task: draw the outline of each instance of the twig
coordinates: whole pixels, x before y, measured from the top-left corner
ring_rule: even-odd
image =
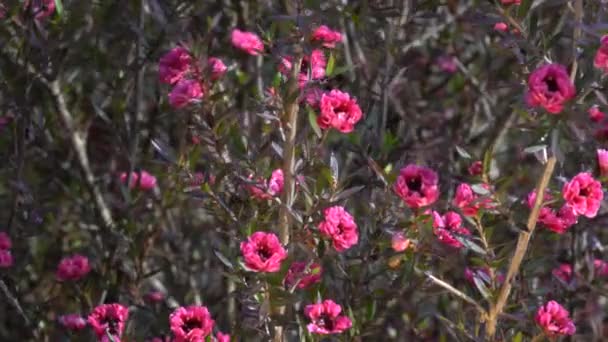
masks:
[[[486,336],[487,340],[492,341],[495,335],[498,316],[501,314],[507,302],[512,286],[511,282],[517,274],[527,250],[532,234],[535,229],[538,218],[543,201],[544,194],[554,170],[556,162],[556,158],[554,156],[548,159],[544,172],[536,189],[536,199],[534,205],[527,222],[527,230],[521,230],[518,239],[515,251],[511,259],[508,271],[495,304],[491,308],[488,315],[488,319],[486,329]]]
[[[2,291],[7,299],[22,317],[27,327],[31,327],[31,321],[26,315],[24,311],[16,297],[11,294],[6,284],[3,280],[0,280],[0,287]]]
[[[581,26],[582,28],[583,10],[583,0],[576,0],[574,4],[574,10],[575,22],[574,26],[572,48],[573,52],[573,60],[570,78],[573,82],[575,80],[578,66],[577,57],[577,45],[582,33]]]
[[[444,288],[463,300],[471,304],[478,310],[482,317],[486,315],[486,310],[478,303],[473,299],[464,293],[454,287],[448,283],[434,276],[429,272],[425,272],[426,276],[438,285]]]

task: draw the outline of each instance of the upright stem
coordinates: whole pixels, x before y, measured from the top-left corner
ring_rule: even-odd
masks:
[[[292,220],[291,209],[294,201],[295,193],[295,149],[297,130],[298,113],[299,111],[298,97],[299,90],[297,81],[300,70],[300,66],[302,59],[301,53],[299,53],[294,59],[292,66],[291,74],[286,95],[283,101],[283,122],[285,134],[285,140],[283,148],[283,161],[284,185],[281,200],[281,207],[279,213],[279,236],[282,244],[285,245],[289,244]],[[277,342],[283,341],[284,330],[282,326],[276,326],[274,330],[274,341]],[[283,315],[285,311],[285,306],[281,306],[276,309],[276,314]]]
[[[498,316],[501,314],[507,302],[512,286],[512,281],[517,274],[526,252],[533,232],[535,229],[538,218],[544,197],[544,193],[546,189],[555,167],[556,161],[556,157],[550,157],[546,165],[544,172],[536,189],[536,197],[534,205],[527,222],[527,230],[520,231],[514,254],[511,259],[508,272],[501,288],[496,302],[489,310],[486,328],[486,337],[488,341],[494,340]]]

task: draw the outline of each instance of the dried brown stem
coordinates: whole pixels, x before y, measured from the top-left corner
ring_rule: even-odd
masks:
[[[539,183],[536,188],[536,197],[534,206],[528,218],[527,225],[527,230],[520,231],[515,251],[511,259],[508,271],[505,279],[501,288],[495,304],[489,310],[486,328],[486,336],[487,340],[492,341],[496,333],[497,319],[502,312],[506,304],[512,288],[512,281],[517,274],[527,250],[532,234],[535,229],[546,189],[555,167],[556,161],[556,157],[550,157],[546,165],[544,171]]]

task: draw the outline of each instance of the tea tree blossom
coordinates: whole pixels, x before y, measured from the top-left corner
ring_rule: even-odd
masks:
[[[564,185],[562,191],[564,199],[577,215],[582,215],[591,218],[596,216],[603,198],[603,193],[601,183],[593,178],[591,174],[587,172],[581,172],[571,179],[572,180]]]
[[[196,80],[182,80],[177,83],[169,94],[169,102],[172,107],[176,109],[180,109],[186,106],[191,103],[195,102],[200,99],[204,96],[204,92],[200,82]]]
[[[348,329],[352,326],[352,322],[347,316],[341,315],[342,307],[331,300],[324,300],[322,303],[307,305],[304,310],[305,314],[311,322],[307,326],[308,331],[311,333],[324,335],[341,333]]]
[[[297,284],[297,289],[305,289],[311,286],[316,283],[320,282],[322,273],[322,268],[318,263],[314,263],[300,262],[293,262],[290,267],[285,277],[284,281],[284,285],[288,288],[290,288]]]
[[[432,212],[433,224],[433,230],[440,242],[449,246],[456,248],[462,248],[463,244],[454,237],[457,235],[471,235],[470,231],[462,225],[462,219],[459,214],[449,211],[442,216],[438,212],[434,211]]]
[[[257,34],[251,32],[243,31],[238,29],[234,29],[231,34],[231,41],[233,46],[241,50],[250,55],[259,55],[264,49],[263,43]]]
[[[396,252],[402,252],[404,251],[410,246],[411,242],[410,240],[406,238],[402,232],[397,232],[392,235],[391,244],[392,249]]]
[[[415,209],[431,205],[439,198],[438,177],[434,171],[426,167],[411,164],[401,169],[396,182],[394,185],[394,189],[397,194],[410,208]]]
[[[314,41],[321,42],[324,47],[329,48],[335,48],[336,44],[342,42],[342,36],[340,32],[332,30],[325,25],[321,25],[312,33],[311,40]]]
[[[58,280],[63,281],[75,281],[79,280],[88,274],[91,270],[88,258],[81,255],[77,254],[70,257],[63,258],[60,262],[57,269],[56,276]]]
[[[608,35],[604,35],[600,41],[600,46],[598,49],[594,58],[594,66],[599,69],[603,71],[604,73],[608,73]]]
[[[214,57],[210,57],[207,62],[209,70],[211,77],[212,80],[216,80],[220,78],[226,73],[227,69],[226,65],[225,65],[221,59]]]
[[[538,68],[531,73],[528,80],[528,91],[526,95],[526,102],[532,107],[542,107],[552,114],[557,114],[561,112],[565,103],[575,97],[576,93],[574,85],[570,79],[565,67],[559,64],[554,63],[544,65]]]
[[[108,333],[117,342],[119,342],[129,316],[128,308],[120,304],[113,303],[111,304],[104,304],[97,306],[89,316],[88,321],[97,336],[99,341],[104,342],[109,342]]]
[[[137,172],[138,171],[131,172],[131,179],[130,188],[133,189],[138,188],[145,191],[153,189],[156,185],[157,182],[156,177],[144,170]],[[121,182],[126,185],[129,181],[127,172],[122,172],[119,177]]]
[[[264,200],[271,199],[281,194],[283,190],[284,182],[284,175],[282,169],[275,169],[272,173],[270,177],[267,181],[261,181],[257,183],[259,184],[248,185],[247,188],[253,197],[255,198]],[[249,178],[253,178],[253,174]]]
[[[559,265],[559,266],[552,270],[552,275],[566,283],[570,283],[572,281],[574,273],[573,270],[572,265],[571,265],[567,263],[563,263]]]
[[[544,227],[556,233],[561,234],[565,233],[571,226],[577,223],[577,214],[572,207],[572,206],[567,203],[565,204],[557,211],[545,205],[545,203],[552,200],[552,196],[547,192],[542,199],[544,201],[539,213],[538,222]],[[527,204],[530,209],[533,209],[536,198],[536,192],[533,191],[527,195]]]
[[[87,320],[83,317],[77,314],[69,314],[67,315],[63,315],[58,318],[58,322],[65,328],[69,330],[76,331],[78,331],[84,329],[87,325]]]
[[[363,116],[362,112],[356,100],[347,93],[335,89],[322,95],[320,101],[320,106],[321,112],[317,119],[317,123],[321,129],[326,129],[333,128],[343,133],[349,133],[353,131],[355,126]]]
[[[276,272],[280,270],[281,264],[282,261],[287,258],[287,252],[280,243],[278,238],[274,233],[259,232],[255,232],[245,241],[240,243],[240,249],[244,259],[245,265],[251,270],[255,272]]]
[[[192,342],[205,341],[205,337],[209,336],[213,330],[214,322],[206,306],[189,306],[187,307],[180,307],[173,311],[169,318],[169,322],[170,328],[175,337],[174,342]]]
[[[324,210],[324,221],[319,224],[319,232],[332,240],[332,244],[336,251],[341,252],[346,250],[358,243],[358,228],[352,216],[341,206],[333,206]]]
[[[606,114],[599,109],[599,106],[595,105],[588,109],[588,112],[590,120],[594,122],[599,122],[603,121],[606,115]]]
[[[535,319],[536,323],[541,327],[547,336],[552,337],[571,335],[575,333],[576,329],[572,321],[569,316],[569,312],[558,303],[552,300],[539,308],[536,314]]]
[[[179,46],[174,48],[161,57],[159,64],[159,78],[161,82],[168,84],[173,85],[181,81],[192,68],[192,58],[189,52],[184,48]]]

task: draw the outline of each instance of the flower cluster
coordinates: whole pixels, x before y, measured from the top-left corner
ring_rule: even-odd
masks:
[[[327,63],[325,55],[323,51],[319,49],[314,49],[310,55],[303,56],[300,66],[300,72],[298,76],[298,84],[300,88],[304,88],[310,81],[317,80],[324,78],[326,74],[326,65]],[[293,57],[289,56],[281,59],[281,63],[279,66],[279,70],[283,75],[288,76],[293,66]]]
[[[471,235],[470,231],[462,225],[462,219],[460,215],[452,211],[449,211],[442,216],[438,212],[434,211],[432,212],[433,224],[433,230],[439,241],[449,246],[456,248],[462,248],[463,244],[455,237],[461,235]]]
[[[157,182],[156,177],[144,170],[138,171],[140,172],[132,171],[130,179],[126,172],[121,173],[119,177],[122,184],[129,185],[130,189],[138,189],[144,191],[152,190],[156,185]]]
[[[290,267],[287,273],[283,282],[285,286],[289,289],[295,286],[300,289],[305,289],[321,281],[322,271],[321,266],[317,263],[297,262],[293,262]]]
[[[10,238],[8,234],[4,232],[0,232],[0,268],[10,268],[13,264],[13,257],[11,253],[12,243]]]
[[[557,211],[546,204],[552,200],[552,197],[547,191],[543,197],[543,205],[542,205],[539,213],[538,222],[548,229],[559,234],[562,234],[566,232],[568,228],[577,223],[577,214],[570,205],[566,203]],[[534,191],[528,194],[527,201],[528,208],[533,208],[536,198],[536,192]]]
[[[341,333],[353,326],[351,321],[347,316],[341,315],[342,307],[331,300],[324,300],[322,303],[307,305],[305,308],[305,315],[312,321],[307,326],[308,331],[312,333],[324,335]]]
[[[457,188],[453,201],[453,205],[461,210],[464,215],[473,217],[477,215],[480,209],[488,209],[493,207],[490,198],[482,196],[482,198],[474,193],[472,188],[469,184],[465,183],[461,183]],[[483,188],[488,191],[490,190],[488,184],[482,184]]]
[[[572,321],[569,316],[569,312],[558,303],[552,300],[539,308],[536,314],[535,319],[538,325],[542,328],[546,335],[553,338],[562,335],[572,335],[575,333],[576,329]]]
[[[325,25],[320,25],[312,34],[310,39],[314,42],[320,42],[323,47],[330,48],[335,48],[336,44],[342,41],[342,35],[339,31],[334,31]]]
[[[253,197],[258,199],[265,200],[271,199],[276,196],[280,195],[283,190],[284,182],[284,175],[282,169],[275,169],[268,180],[261,181],[257,184],[248,185],[247,188]],[[249,179],[253,179],[253,175],[250,175]]]
[[[88,274],[91,270],[88,258],[84,256],[77,254],[70,257],[63,258],[59,264],[56,272],[56,276],[59,281],[75,281],[79,280]]]
[[[281,264],[282,261],[287,258],[287,253],[276,235],[272,233],[260,232],[255,232],[245,241],[241,242],[240,249],[244,259],[245,265],[251,270],[255,272],[276,272],[280,270]]]
[[[321,234],[331,239],[334,248],[339,252],[344,251],[358,243],[358,229],[353,217],[341,206],[333,206],[324,210],[324,221],[320,223],[318,227]]]

